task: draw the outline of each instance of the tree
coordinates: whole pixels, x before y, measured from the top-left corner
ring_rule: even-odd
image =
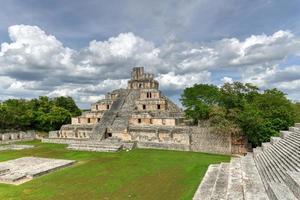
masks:
[[[272,129],[276,131],[287,129],[287,128],[295,123],[296,115],[291,102],[286,98],[284,93],[276,89],[268,89],[270,90],[265,90],[264,93],[260,95],[255,98],[253,103],[257,106],[260,111],[263,118],[268,121]]]
[[[61,96],[62,97],[57,97],[53,99],[54,104],[59,107],[64,108],[70,112],[73,117],[81,115],[81,111],[76,105],[74,101],[71,97],[67,97]]]
[[[33,129],[47,131],[60,129],[59,128],[64,124],[70,123],[72,115],[73,116],[82,114],[71,97],[59,97],[52,99],[45,96],[38,97],[40,98],[30,100],[18,99],[10,99],[5,101],[0,104],[0,129],[23,130]]]
[[[250,84],[249,83],[245,84],[239,82],[236,82],[232,83],[225,83],[221,88],[221,93],[220,97],[221,99],[220,101],[223,107],[227,109],[237,109],[242,110],[247,102],[251,102],[253,99],[258,93],[258,88]]]
[[[261,91],[257,87],[247,83],[233,82],[235,83],[226,83],[219,89],[215,86],[212,85],[198,84],[184,90],[181,100],[186,112],[187,117],[191,118],[196,122],[199,120],[207,120],[214,126],[221,127],[224,131],[226,127],[234,127],[238,126],[248,138],[249,141],[255,146],[260,145],[261,143],[269,140],[271,136],[278,134],[278,131],[286,129],[294,123],[297,119],[300,120],[300,108],[299,104],[292,104],[286,97],[284,93],[276,89],[272,89]]]
[[[219,99],[220,93],[218,87],[214,86],[215,85],[201,84],[196,84],[192,87],[184,89],[182,96],[181,94],[181,101],[185,109],[186,116],[194,120],[195,124],[196,123],[200,120],[205,120],[209,118],[210,108],[210,106],[219,104]]]
[[[296,122],[300,122],[300,102],[296,102],[295,104],[294,102],[292,106],[295,113],[295,120]]]

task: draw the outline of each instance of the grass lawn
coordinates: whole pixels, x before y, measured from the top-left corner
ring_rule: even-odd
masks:
[[[63,200],[87,200],[91,199],[104,200],[128,199],[157,200],[188,200],[192,199],[193,195],[206,171],[209,164],[229,161],[229,156],[200,153],[161,150],[137,149],[128,152],[124,151],[116,153],[106,153],[69,151],[65,145],[57,144],[44,144],[38,141],[24,142],[25,144],[35,144],[36,148],[18,151],[4,151],[0,152],[0,161],[4,161],[26,156],[34,156],[51,158],[70,159],[79,161],[74,165],[36,178],[31,181],[18,186],[2,184],[0,184],[0,200],[21,200],[25,199],[44,200],[48,199]]]

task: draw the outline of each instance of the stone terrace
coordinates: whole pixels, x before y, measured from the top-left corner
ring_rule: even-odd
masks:
[[[240,157],[232,158],[231,163],[225,163],[210,165],[199,187],[194,196],[193,200],[218,200],[222,199],[227,200],[254,200],[258,199],[261,200],[265,199],[278,200],[293,200],[300,199],[300,124],[296,124],[295,127],[291,127],[289,131],[281,131],[280,137],[272,137],[270,143],[265,143],[260,147],[256,148],[253,153],[249,153],[244,157]]]
[[[46,158],[30,157],[22,157],[24,158],[20,158],[8,161],[2,162],[0,162],[0,183],[14,184],[17,185],[32,180],[33,178],[50,172],[73,164],[75,161],[71,160],[51,159]]]
[[[0,151],[11,150],[20,150],[32,148],[35,146],[31,145],[21,145],[12,144],[8,145],[4,145],[0,146]]]

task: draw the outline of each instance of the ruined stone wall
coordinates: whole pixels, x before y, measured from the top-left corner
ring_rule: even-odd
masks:
[[[93,130],[83,130],[85,129],[81,130],[80,129],[76,130],[63,130],[59,132],[58,137],[58,138],[63,138],[78,139],[82,139],[89,138],[92,131]],[[53,137],[56,138],[57,138],[57,137]]]
[[[34,140],[35,138],[35,131],[25,131],[27,132],[22,131],[19,131],[15,132],[8,132],[0,133],[0,144],[3,143],[7,143],[17,141],[21,141]]]
[[[220,132],[217,132],[214,128],[208,127],[192,127],[190,128],[191,138],[191,151],[204,152],[214,153],[227,154],[231,154],[231,136]]]
[[[148,127],[133,127],[129,129],[129,133],[131,140],[132,141],[136,141],[137,143],[137,147],[142,148],[156,148],[161,149],[178,150],[189,151],[190,149],[190,136],[182,128],[160,127],[152,127],[154,128]]]
[[[79,139],[86,139],[90,137],[92,130],[93,126],[92,124],[88,124],[76,125],[72,124],[74,125],[63,125],[61,129],[58,131],[50,131],[49,134],[49,138],[62,138]]]
[[[142,148],[153,148],[173,150],[193,151],[198,152],[218,153],[223,154],[231,154],[232,152],[231,137],[232,136],[217,132],[214,128],[196,127],[187,127],[189,126],[181,127],[178,126],[174,127],[152,126],[131,126],[128,131],[124,131],[119,133],[113,133],[112,137],[120,139],[123,141],[133,141],[137,142],[137,147]]]

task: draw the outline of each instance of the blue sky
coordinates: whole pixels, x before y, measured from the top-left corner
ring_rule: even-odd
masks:
[[[41,95],[55,96],[60,95],[71,95],[81,107],[86,108],[91,103],[103,97],[106,92],[121,86],[125,87],[131,67],[143,65],[147,71],[155,73],[161,83],[161,89],[177,101],[182,89],[195,83],[210,83],[220,85],[225,82],[237,81],[250,82],[264,89],[276,87],[286,92],[292,100],[300,100],[300,0],[252,0],[230,0],[211,1],[207,0],[191,1],[175,1],[113,0],[109,1],[49,0],[2,0],[1,4],[0,21],[0,42],[1,46],[0,57],[0,100],[11,98],[32,98]]]

